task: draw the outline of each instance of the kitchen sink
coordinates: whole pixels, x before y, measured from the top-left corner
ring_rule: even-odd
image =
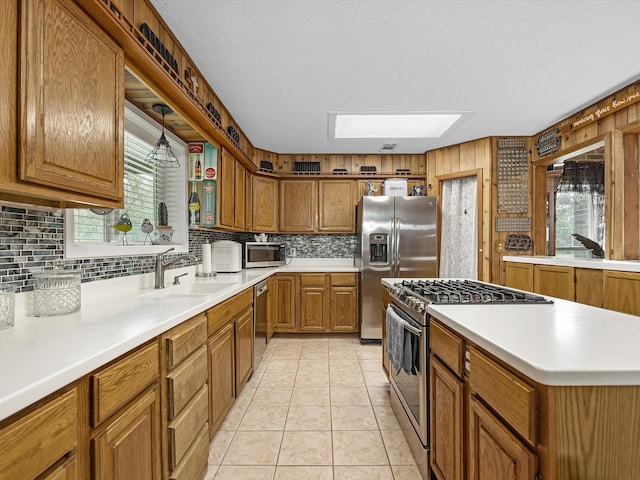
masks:
[[[165,287],[167,288],[149,291],[142,294],[141,296],[148,297],[201,297],[216,294],[237,284],[237,282],[197,282],[193,283],[174,286],[173,285]]]

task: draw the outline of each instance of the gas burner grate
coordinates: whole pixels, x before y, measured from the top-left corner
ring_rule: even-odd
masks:
[[[547,304],[554,303],[542,296],[513,290],[507,288],[469,280],[404,280],[399,284],[431,304]]]

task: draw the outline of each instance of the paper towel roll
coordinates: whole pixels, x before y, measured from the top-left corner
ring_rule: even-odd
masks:
[[[204,274],[208,274],[212,272],[211,249],[211,244],[202,244],[202,271]]]

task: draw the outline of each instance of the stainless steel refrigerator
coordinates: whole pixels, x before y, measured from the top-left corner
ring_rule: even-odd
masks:
[[[361,342],[375,342],[382,340],[381,289],[381,279],[385,277],[437,277],[437,197],[413,196],[364,196],[358,205],[356,213],[357,229],[355,264],[360,270],[359,329]]]

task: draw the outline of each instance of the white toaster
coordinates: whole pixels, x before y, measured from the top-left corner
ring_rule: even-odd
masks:
[[[212,272],[238,272],[242,270],[242,244],[233,241],[225,240],[220,240],[212,242],[212,253],[211,257],[212,263]]]

